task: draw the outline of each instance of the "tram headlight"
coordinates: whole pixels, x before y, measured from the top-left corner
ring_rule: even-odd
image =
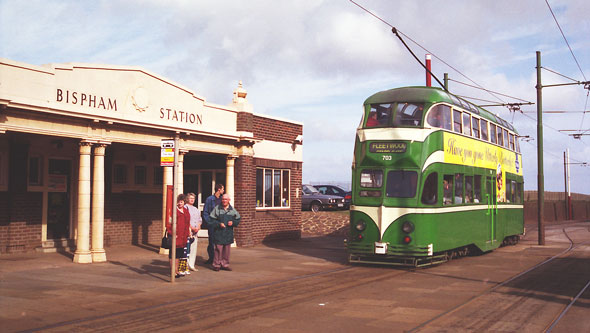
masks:
[[[361,220],[362,221],[358,221],[355,226],[356,230],[361,231],[365,230],[366,228],[366,224],[365,222]]]
[[[414,231],[415,228],[413,223],[409,221],[407,221],[403,223],[402,227],[402,231],[407,234],[408,234]]]

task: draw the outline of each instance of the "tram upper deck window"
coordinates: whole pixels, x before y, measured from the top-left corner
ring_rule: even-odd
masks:
[[[504,131],[501,127],[497,127],[497,144],[501,146],[505,145],[504,144],[503,137],[503,131]]]
[[[515,140],[516,151],[520,153],[521,151],[520,152],[520,147],[518,137],[516,137]]]
[[[514,139],[515,139],[513,134],[509,134],[510,138],[509,136],[510,144],[510,149],[513,151],[515,151],[515,144]]]
[[[469,136],[471,136],[471,125],[470,114],[466,113],[463,113],[463,134]]]
[[[509,134],[507,130],[503,130],[504,142],[504,146],[505,148],[509,148],[510,147],[509,142]]]
[[[478,138],[480,138],[480,134],[479,119],[475,117],[472,117],[472,125],[473,137]]]
[[[485,120],[481,119],[480,121],[481,133],[481,139],[487,141],[488,141],[488,126],[487,128],[488,122]]]
[[[462,133],[462,127],[461,112],[456,110],[453,110],[453,130],[458,133]]]
[[[372,127],[381,127],[389,125],[392,111],[393,104],[389,103],[390,104],[372,104],[369,114],[365,123],[365,127],[369,128]]]
[[[440,104],[433,107],[429,112],[427,118],[427,123],[431,126],[439,128],[442,128],[450,130],[452,129],[451,114],[451,109],[449,105]]]
[[[417,171],[394,170],[388,172],[387,177],[386,194],[388,197],[405,198],[412,198],[416,195],[417,177]]]
[[[495,124],[491,124],[490,122],[490,141],[495,144],[496,142],[497,144],[496,130],[497,128]]]
[[[361,173],[360,182],[360,186],[366,188],[377,188],[382,186],[383,176],[383,171],[378,169],[364,169]]]
[[[423,103],[398,103],[397,105],[393,123],[394,126],[405,126],[416,127],[421,126],[424,107]]]

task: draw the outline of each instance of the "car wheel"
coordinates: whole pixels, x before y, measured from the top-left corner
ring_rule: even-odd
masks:
[[[321,205],[319,202],[315,201],[310,204],[310,209],[312,212],[316,212],[320,211]]]

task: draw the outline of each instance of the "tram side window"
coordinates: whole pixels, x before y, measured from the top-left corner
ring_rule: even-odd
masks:
[[[522,203],[521,199],[522,183],[517,183],[516,191],[515,196],[515,202],[520,204],[521,203]]]
[[[397,105],[393,123],[394,126],[410,126],[415,127],[420,126],[423,114],[424,105],[421,103],[398,103]]]
[[[496,130],[496,125],[490,123],[490,139],[493,144],[497,143]]]
[[[518,137],[516,137],[515,141],[516,151],[520,153],[520,147],[518,139]]]
[[[478,118],[472,117],[472,125],[473,137],[478,138],[480,138],[479,119]]]
[[[480,203],[481,201],[481,182],[482,176],[480,175],[475,175],[474,178],[474,184],[473,190],[474,188],[473,195],[473,202],[476,203]]]
[[[458,133],[462,133],[462,127],[461,112],[456,110],[453,110],[453,122],[454,126],[453,130]]]
[[[451,114],[451,109],[448,105],[440,104],[432,108],[432,110],[428,114],[427,120],[428,124],[434,127],[440,128],[444,128],[450,130],[452,129]]]
[[[487,141],[488,141],[488,127],[487,129],[488,122],[485,120],[481,119],[480,121],[481,127],[481,139]]]
[[[463,181],[464,175],[462,174],[455,174],[455,190],[454,203],[456,204],[463,203]]]
[[[503,146],[504,145],[503,140],[503,136],[502,132],[504,131],[501,127],[497,127],[497,143],[498,145]]]
[[[473,176],[465,176],[465,202],[468,203],[473,203]]]
[[[386,194],[388,197],[407,198],[411,198],[415,197],[416,193],[417,181],[417,171],[393,170],[388,172],[387,177]]]
[[[509,148],[509,135],[507,130],[503,130],[504,142],[504,146],[505,148]]]
[[[515,138],[513,134],[510,134],[510,149],[513,151],[515,151]]]
[[[463,113],[463,134],[468,135],[466,136],[471,136],[471,127],[470,114],[467,113]]]
[[[371,109],[365,124],[365,127],[380,127],[387,126],[391,117],[392,109],[392,104],[371,104]]]
[[[452,193],[453,179],[453,175],[444,175],[443,180],[443,205],[448,205],[452,204]]]
[[[434,173],[429,174],[424,183],[422,195],[422,203],[428,205],[432,205],[437,203],[437,195],[438,187],[437,189],[438,180],[438,176],[436,172],[432,172]]]

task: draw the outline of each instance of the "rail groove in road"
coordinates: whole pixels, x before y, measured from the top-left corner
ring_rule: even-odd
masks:
[[[481,331],[485,330],[500,331],[518,331],[523,330],[546,331],[557,324],[563,313],[568,307],[568,302],[587,287],[587,280],[590,269],[581,265],[576,255],[576,250],[590,242],[586,241],[575,245],[564,227],[562,231],[568,239],[570,243],[568,248],[562,252],[492,287],[409,330],[411,332],[438,330],[458,330]],[[580,274],[575,275],[566,281],[559,279],[560,272],[567,271],[571,273],[572,269],[581,269]],[[549,325],[537,322],[540,316],[556,317]]]
[[[373,268],[345,267],[296,277],[279,281],[257,285],[175,301],[137,309],[69,321],[25,331],[30,332],[42,331],[46,332],[57,331],[90,331],[97,332],[116,331],[120,332],[137,331],[153,331],[159,329],[169,331],[203,330],[208,329],[255,314],[288,306],[315,296],[324,295],[342,291],[359,284],[369,283],[389,278],[407,273],[407,271]]]

